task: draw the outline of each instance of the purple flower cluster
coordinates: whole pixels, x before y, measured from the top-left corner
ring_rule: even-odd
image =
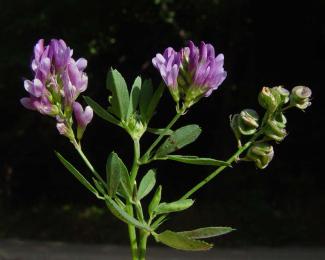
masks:
[[[71,119],[72,111],[74,112],[78,127],[85,129],[86,125],[91,121],[93,114],[92,108],[88,107],[84,110],[76,100],[80,93],[86,90],[88,82],[88,77],[84,71],[87,65],[87,59],[81,58],[76,61],[72,58],[73,50],[69,48],[63,40],[52,39],[48,45],[44,47],[44,40],[40,39],[34,48],[34,56],[31,65],[34,75],[34,80],[24,80],[25,90],[29,93],[29,97],[25,97],[21,99],[21,103],[25,108],[38,111],[43,114],[52,116],[57,118],[57,128],[61,134],[67,134],[67,129],[71,128]]]
[[[176,90],[174,89],[178,89],[177,93],[182,94],[186,103],[196,102],[196,101],[203,96],[209,96],[213,90],[216,90],[226,78],[227,74],[223,67],[224,63],[224,54],[219,54],[216,56],[214,48],[211,44],[206,44],[202,41],[199,47],[195,46],[191,40],[187,47],[182,48],[178,53],[171,46],[165,50],[164,54],[157,54],[155,58],[152,59],[153,64],[159,71],[165,83],[171,91],[175,94]]]

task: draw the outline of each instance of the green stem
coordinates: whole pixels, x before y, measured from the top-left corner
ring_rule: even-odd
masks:
[[[135,227],[134,225],[128,224],[128,228],[130,244],[132,257],[132,260],[138,260],[138,249],[136,232]],[[129,201],[126,206],[127,213],[131,216],[133,216],[133,208],[131,203]]]
[[[148,232],[144,230],[140,230],[140,234],[139,251],[139,260],[145,260],[147,244],[147,239],[149,235],[149,233]]]
[[[132,187],[132,191],[136,189],[136,177],[138,172],[139,166],[138,159],[139,161],[140,153],[140,147],[139,140],[137,139],[133,139],[134,145],[134,155],[133,162],[130,175],[130,179]],[[132,257],[133,260],[138,260],[138,250],[137,237],[136,230],[134,225],[128,224],[128,229],[130,242]],[[133,207],[130,201],[128,201],[127,204],[127,211],[130,216],[134,216]]]
[[[160,142],[167,132],[177,121],[184,113],[185,112],[185,108],[184,108],[177,112],[177,113],[174,117],[166,127],[164,131],[160,134],[152,144],[141,158],[140,160],[143,164],[147,163],[149,158],[152,151],[158,144]]]
[[[85,154],[83,152],[80,144],[76,142],[75,138],[74,140],[71,141],[73,144],[75,148],[87,166],[93,174],[97,179],[99,181],[100,181],[105,184],[106,183],[95,169],[89,161]]]
[[[213,172],[208,176],[196,185],[194,187],[181,197],[181,199],[186,199],[188,198],[194,193],[209,182],[214,178],[226,168],[229,166],[221,166]],[[227,162],[229,165],[238,159],[239,155],[245,151],[246,149],[250,147],[257,137],[256,137],[254,138],[253,138],[248,142],[237,150],[237,152],[230,157],[227,161]]]
[[[139,168],[140,149],[140,146],[139,139],[133,139],[134,145],[134,155],[133,162],[130,175],[131,184],[134,191],[134,187],[136,184],[136,178]]]

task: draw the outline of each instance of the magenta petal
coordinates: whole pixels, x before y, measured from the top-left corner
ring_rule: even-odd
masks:
[[[87,66],[87,60],[83,58],[80,58],[76,61],[76,65],[80,71],[83,71]]]
[[[39,61],[42,54],[44,50],[44,39],[40,39],[37,43],[34,48],[34,56],[37,61]]]
[[[89,106],[88,105],[85,109],[83,116],[83,119],[86,124],[86,125],[90,123],[93,117],[93,109]]]
[[[36,110],[36,108],[35,107],[32,99],[27,97],[22,98],[20,99],[20,103],[26,108],[30,110]]]

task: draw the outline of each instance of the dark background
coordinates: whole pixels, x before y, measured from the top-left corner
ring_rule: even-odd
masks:
[[[104,86],[106,72],[110,66],[117,68],[126,78],[130,84],[139,73],[145,78],[152,77],[155,83],[159,84],[160,77],[151,64],[152,56],[170,46],[179,49],[189,38],[197,43],[201,40],[212,43],[217,51],[225,54],[225,69],[229,72],[226,81],[211,97],[202,100],[177,124],[197,123],[203,127],[203,133],[197,142],[183,151],[188,153],[225,159],[236,150],[236,145],[228,124],[228,116],[247,107],[258,109],[256,97],[262,86],[283,85],[290,89],[297,84],[310,86],[313,91],[313,104],[305,113],[295,110],[288,112],[288,136],[284,142],[275,146],[275,158],[267,169],[258,171],[252,163],[243,163],[226,171],[194,196],[196,200],[195,206],[183,213],[175,215],[164,227],[176,230],[210,225],[231,226],[237,228],[236,232],[218,241],[218,245],[324,245],[325,203],[323,160],[323,125],[322,93],[324,72],[325,22],[325,1],[290,1],[212,0],[200,1],[196,0],[82,1],[73,0],[59,1],[8,1],[0,0],[0,109],[1,113],[0,156],[0,238],[14,238],[113,243],[127,242],[127,229],[108,213],[104,206],[93,198],[63,167],[54,156],[53,149],[61,152],[81,169],[87,171],[70,144],[57,133],[54,121],[37,113],[25,110],[18,101],[26,94],[23,88],[23,78],[32,78],[30,66],[33,45],[40,39],[63,38],[74,50],[74,57],[85,57],[88,61],[89,86],[86,94],[104,105],[108,94]],[[84,139],[84,149],[99,170],[103,171],[107,154],[114,149],[126,162],[130,162],[132,149],[130,140],[124,132],[96,117],[88,128]],[[157,163],[153,166],[158,168],[158,181],[163,184],[163,200],[175,199],[212,170],[208,167],[183,166],[175,163]],[[174,114],[174,104],[169,95],[165,93],[158,110],[158,115],[151,121],[154,127],[163,127]],[[153,137],[149,135],[141,142],[145,148]]]

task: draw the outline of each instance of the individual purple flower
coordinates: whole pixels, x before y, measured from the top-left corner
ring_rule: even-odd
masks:
[[[74,114],[78,125],[78,129],[77,134],[78,139],[81,139],[82,136],[84,131],[87,126],[91,121],[93,117],[93,109],[89,106],[85,107],[85,109],[83,109],[80,103],[76,102],[74,102],[73,107]]]
[[[164,51],[163,55],[159,53],[152,60],[154,67],[158,69],[165,83],[171,92],[172,95],[176,102],[180,101],[179,100],[179,95],[177,78],[178,78],[180,63],[180,54],[176,52],[173,48],[169,47]]]
[[[82,71],[86,67],[87,63],[84,59],[79,62],[79,64],[72,59],[71,58],[67,65],[62,77],[63,83],[63,88],[65,97],[65,101],[67,105],[71,105],[76,99],[80,93],[85,91],[87,87],[88,83],[88,79],[87,75]]]
[[[56,71],[59,71],[65,68],[69,60],[72,56],[73,52],[66,44],[62,39],[58,40],[56,39],[52,39],[49,46],[49,55],[52,59],[52,62]]]

